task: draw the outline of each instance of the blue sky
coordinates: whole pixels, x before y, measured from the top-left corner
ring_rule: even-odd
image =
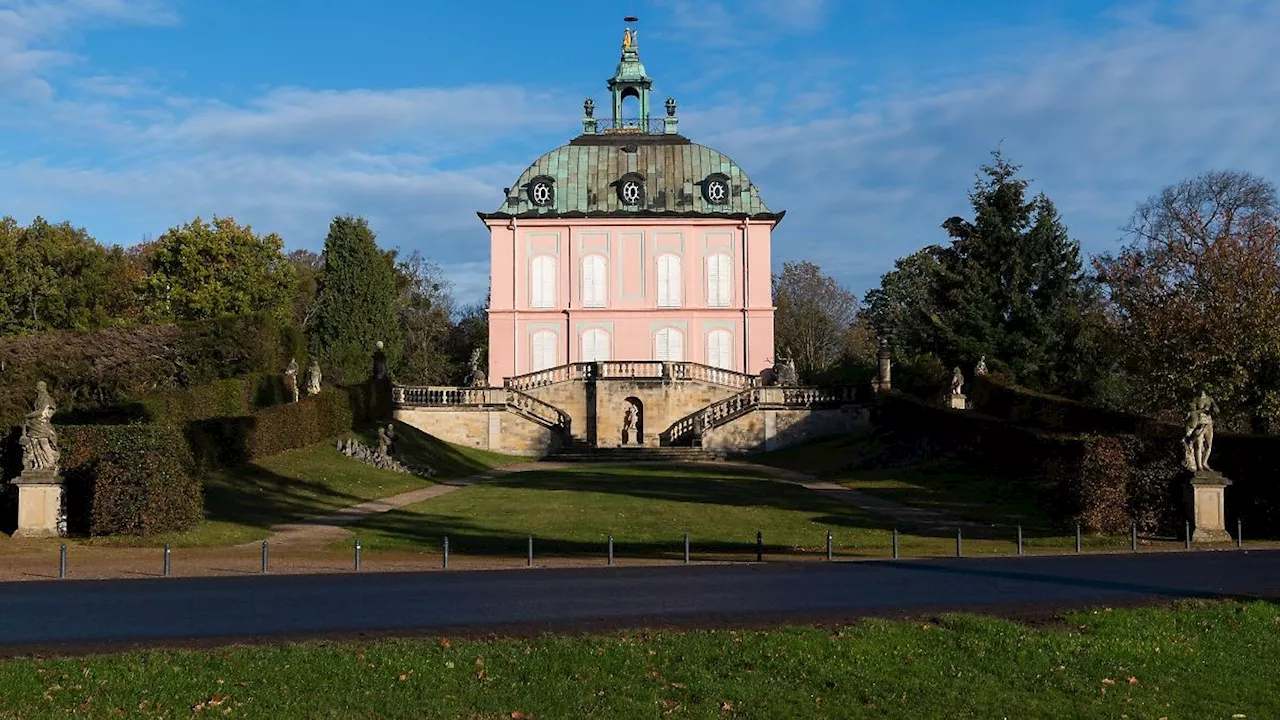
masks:
[[[482,300],[487,281],[487,239],[474,211],[496,209],[506,186],[537,156],[575,136],[585,95],[607,106],[604,82],[616,64],[624,14],[639,15],[639,46],[659,99],[678,98],[682,133],[733,156],[753,178],[769,206],[789,212],[775,236],[774,261],[812,259],[861,295],[902,255],[945,239],[940,222],[965,213],[974,173],[998,142],[1038,190],[1049,192],[1087,253],[1116,250],[1132,207],[1162,187],[1207,169],[1241,169],[1280,181],[1280,80],[1273,49],[1280,34],[1280,3],[1273,0],[1169,0],[1162,2],[943,0],[633,0],[454,3],[390,0],[0,0],[0,215],[72,221],[105,242],[130,245],[198,215],[231,215],[261,231],[279,231],[289,247],[320,248],[331,217],[345,213],[366,215],[385,245],[419,250],[444,267],[462,301]]]

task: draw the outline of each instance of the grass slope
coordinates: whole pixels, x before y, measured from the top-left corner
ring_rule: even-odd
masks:
[[[365,520],[354,528],[367,549],[408,548],[438,550],[447,534],[454,554],[523,557],[528,534],[535,535],[537,555],[600,556],[611,533],[620,557],[678,557],[683,551],[683,534],[690,533],[694,555],[754,557],[756,531],[762,532],[766,554],[823,554],[828,529],[840,554],[888,554],[892,521],[836,499],[749,470],[708,464],[693,466],[584,466],[513,474]],[[945,553],[954,550],[954,535],[939,530],[903,536],[903,552]],[[993,542],[976,541],[965,546],[968,552],[1012,551],[1011,537]]]
[[[775,720],[779,718],[1100,718],[1264,718],[1280,716],[1280,605],[1265,603],[1196,602],[1169,609],[1117,610],[1067,616],[1064,629],[1033,629],[1003,620],[952,615],[933,623],[869,621],[834,629],[799,627],[760,631],[629,632],[585,637],[459,641],[440,639],[359,643],[316,643],[230,648],[210,652],[156,651],[77,659],[0,661],[0,718],[95,717],[420,718],[515,719],[588,718],[725,718]]]

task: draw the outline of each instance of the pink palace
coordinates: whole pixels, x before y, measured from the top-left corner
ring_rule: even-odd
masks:
[[[771,367],[774,353],[774,310],[771,293],[771,234],[785,213],[767,208],[758,189],[738,164],[723,154],[678,134],[675,99],[666,99],[659,117],[651,114],[652,81],[640,61],[634,30],[625,30],[620,61],[609,83],[612,118],[596,118],[594,100],[584,102],[583,134],[536,159],[505,192],[503,204],[495,211],[477,213],[490,232],[491,274],[488,382],[499,386],[511,378],[568,364],[602,361],[686,361],[757,376]]]

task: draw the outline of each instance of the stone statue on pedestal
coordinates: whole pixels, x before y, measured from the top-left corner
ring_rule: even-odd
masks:
[[[949,408],[963,410],[968,408],[967,399],[963,393],[964,379],[963,374],[958,366],[953,369],[950,390],[950,394],[947,399]]]
[[[794,359],[789,346],[786,350],[786,356],[775,359],[773,366],[775,383],[779,386],[788,387],[794,387],[798,385],[798,375]]]
[[[1182,439],[1184,454],[1183,462],[1185,467],[1193,472],[1210,471],[1208,460],[1212,451],[1214,432],[1213,415],[1220,413],[1215,402],[1202,390],[1199,396],[1193,400],[1185,416],[1184,434]]]
[[[377,430],[378,446],[378,454],[390,457],[395,437],[394,425],[389,423],[385,427],[379,426]]]
[[[985,360],[985,355],[981,356],[974,369],[974,376],[977,377],[984,376],[988,374],[987,366]]]
[[[308,370],[306,391],[309,396],[317,395],[321,392],[322,384],[322,375],[320,366],[317,360],[313,359]]]
[[[37,395],[32,411],[25,415],[19,443],[23,451],[23,463],[24,473],[31,471],[57,476],[60,457],[56,433],[50,419],[56,411],[56,407],[47,391],[47,384],[40,380],[36,385]]]
[[[487,375],[481,368],[481,358],[483,352],[481,348],[473,349],[469,363],[469,382],[471,387],[478,388],[488,387]]]
[[[284,372],[284,383],[287,393],[290,398],[291,402],[298,402],[299,398],[298,376],[299,366],[295,358],[291,358],[291,360]]]

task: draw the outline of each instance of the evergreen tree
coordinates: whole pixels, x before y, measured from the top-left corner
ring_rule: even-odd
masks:
[[[332,220],[323,251],[324,267],[318,279],[318,303],[310,338],[312,355],[320,359],[327,377],[342,383],[362,382],[371,376],[373,347],[378,340],[384,343],[389,367],[395,367],[402,353],[402,332],[397,320],[398,281],[391,260],[377,247],[375,236],[364,218],[344,216]]]

